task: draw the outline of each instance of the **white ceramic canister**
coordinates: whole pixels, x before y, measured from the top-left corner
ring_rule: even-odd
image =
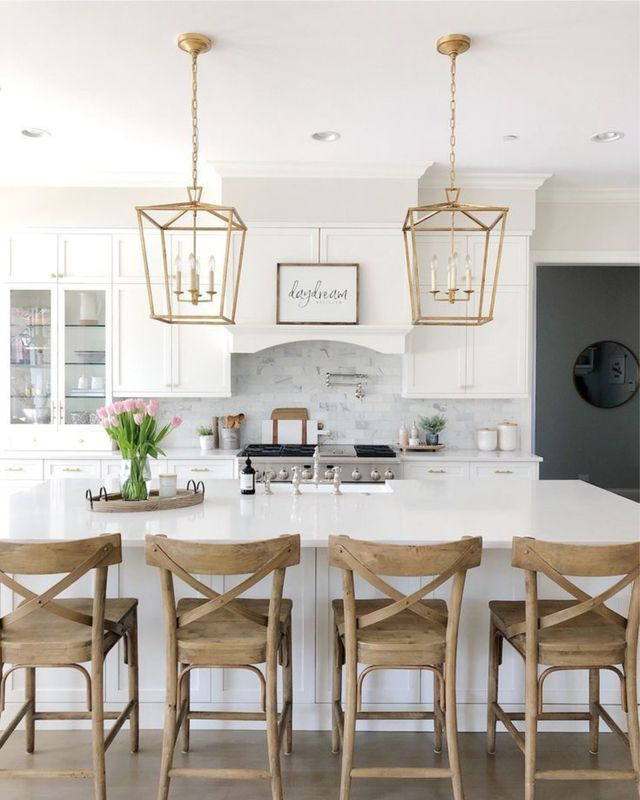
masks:
[[[518,427],[517,423],[509,422],[504,422],[497,424],[498,436],[498,446],[501,451],[512,451],[517,449],[518,435]]]
[[[494,428],[481,428],[476,431],[477,448],[481,451],[492,451],[496,450],[498,443],[498,431]]]

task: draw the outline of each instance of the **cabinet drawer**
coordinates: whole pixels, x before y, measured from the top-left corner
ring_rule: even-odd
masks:
[[[43,480],[43,460],[36,459],[0,460],[0,479],[5,480],[9,479],[24,480]]]
[[[235,459],[228,459],[204,460],[192,461],[168,461],[168,471],[176,473],[179,480],[184,480],[193,479],[197,480],[216,479],[228,479],[234,477],[234,471]]]
[[[427,464],[405,463],[403,466],[403,475],[405,479],[467,479],[469,476],[469,465],[465,462],[443,462],[445,463]]]
[[[110,459],[101,461],[101,476],[103,480],[114,478],[119,478],[120,473],[121,459]],[[163,459],[160,460],[149,458],[149,463],[152,479],[157,479],[160,473],[166,471],[166,461]]]
[[[508,478],[515,477],[537,479],[537,464],[533,463],[512,462],[514,463],[501,462],[490,464],[471,464],[471,477],[486,478]]]
[[[75,459],[67,460],[46,460],[44,466],[44,473],[46,478],[70,478],[83,477],[100,478],[101,474],[100,461],[94,460],[79,461]]]

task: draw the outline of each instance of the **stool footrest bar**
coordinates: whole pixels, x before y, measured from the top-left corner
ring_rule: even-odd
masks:
[[[371,767],[369,768],[355,768],[351,770],[351,777],[356,778],[388,778],[392,779],[401,778],[411,779],[430,778],[452,778],[452,771],[448,768],[422,768],[400,767]]]
[[[189,768],[173,768],[168,772],[171,778],[178,777],[204,779],[235,780],[270,780],[271,776],[270,772],[265,770],[251,769],[241,769]]]

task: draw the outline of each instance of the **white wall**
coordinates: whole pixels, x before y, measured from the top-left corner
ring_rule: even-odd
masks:
[[[635,202],[538,202],[536,209],[536,224],[531,243],[531,251],[549,250],[554,251],[631,251],[640,249],[640,203]]]

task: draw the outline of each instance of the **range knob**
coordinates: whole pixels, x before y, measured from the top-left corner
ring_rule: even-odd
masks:
[[[304,480],[310,480],[312,477],[312,470],[311,465],[304,465],[301,474],[301,478]]]
[[[360,470],[356,467],[352,472],[351,476],[354,481],[360,481],[362,477]]]
[[[370,476],[372,481],[378,481],[381,479],[381,475],[378,469],[374,467],[371,472]]]
[[[283,467],[279,471],[277,476],[279,480],[285,481],[289,478],[289,473],[287,469]]]
[[[334,474],[334,466],[332,465],[327,465],[327,466],[324,473],[324,477],[326,480],[330,480],[333,478]]]
[[[391,480],[395,479],[395,475],[392,469],[389,468],[385,471],[384,476],[385,480]]]

